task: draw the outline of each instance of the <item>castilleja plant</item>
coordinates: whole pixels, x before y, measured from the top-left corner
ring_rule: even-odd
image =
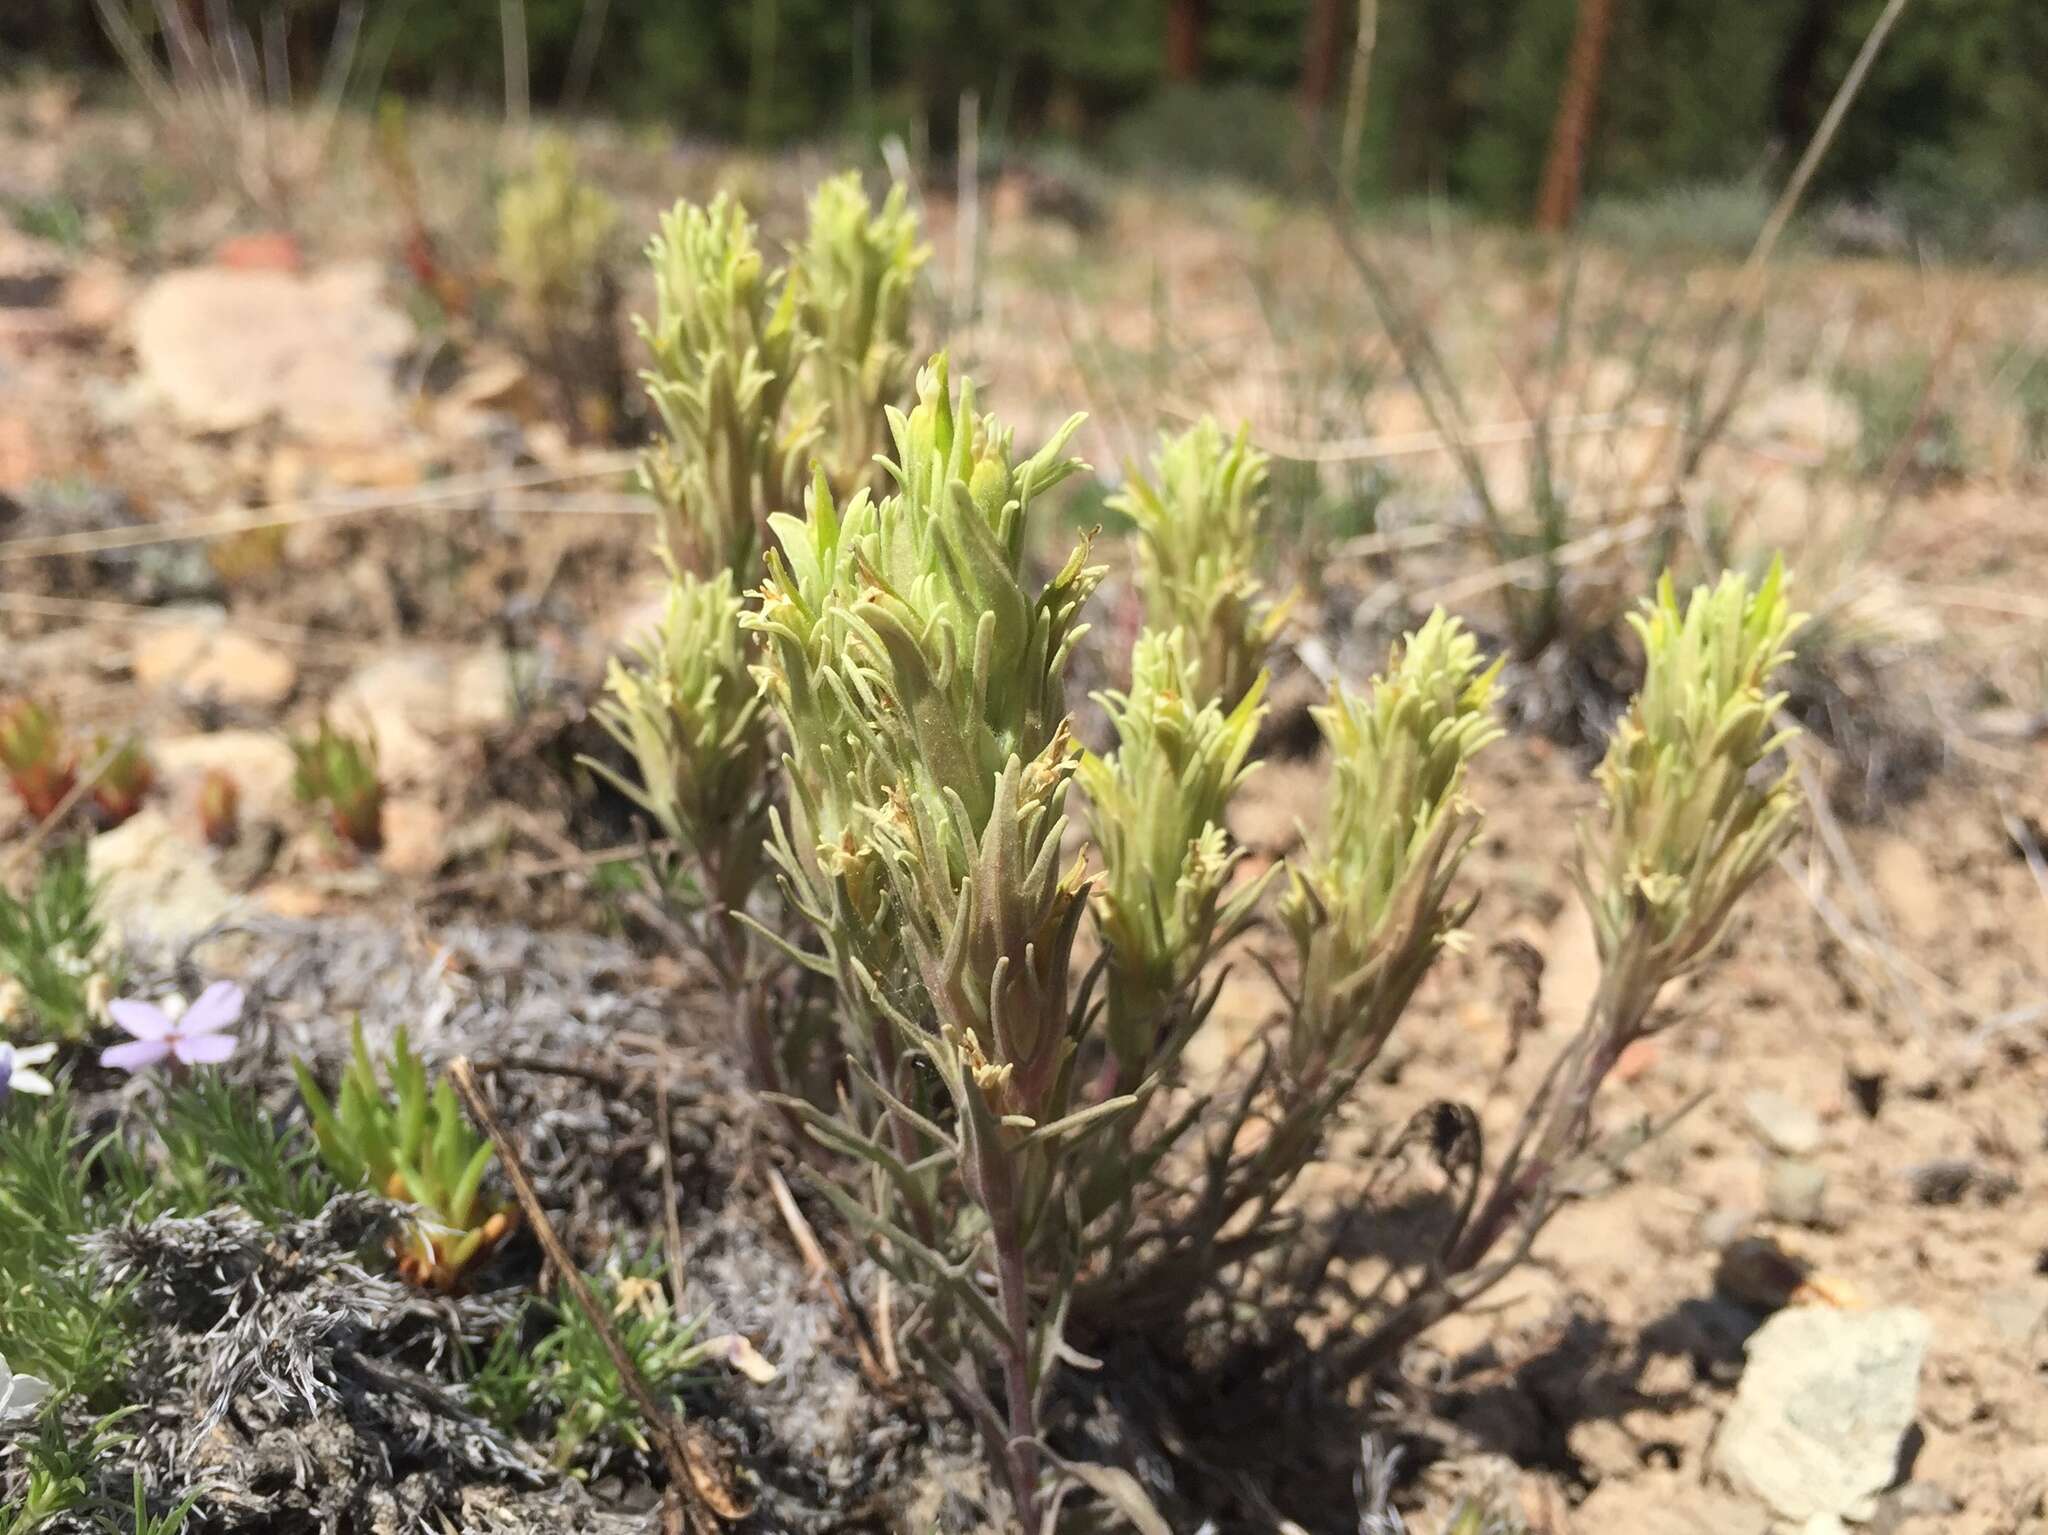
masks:
[[[1485,667],[1473,637],[1439,609],[1398,648],[1389,668],[1360,700],[1339,685],[1314,716],[1330,748],[1334,776],[1327,824],[1313,851],[1292,869],[1280,912],[1295,949],[1298,976],[1284,1064],[1298,1090],[1312,1096],[1334,1083],[1342,1090],[1376,1057],[1435,956],[1457,936],[1472,904],[1451,900],[1451,885],[1482,818],[1464,792],[1467,766],[1473,755],[1501,734],[1491,707],[1498,666]]]
[[[908,405],[916,367],[911,334],[913,289],[928,254],[901,186],[892,188],[878,211],[873,207],[857,173],[850,172],[822,183],[810,199],[807,235],[794,254],[800,324],[816,342],[799,381],[802,394],[823,403],[826,429],[819,451],[834,494],[842,499],[861,487],[882,488],[875,459],[888,445],[887,408]]]
[[[1208,1011],[1215,992],[1200,995],[1204,974],[1217,954],[1248,927],[1277,866],[1256,878],[1233,881],[1242,855],[1228,840],[1223,815],[1231,797],[1253,768],[1247,759],[1263,713],[1263,673],[1228,713],[1206,693],[1183,630],[1142,634],[1134,648],[1129,692],[1097,694],[1119,739],[1110,755],[1085,754],[1078,770],[1103,871],[1095,893],[1095,909],[1107,953],[1107,1043],[1114,1082],[1130,1089],[1173,1060]]]
[[[1088,883],[1063,850],[1065,797],[1077,763],[1060,688],[1083,602],[1100,578],[1082,548],[1035,594],[1023,574],[1030,515],[1044,492],[1083,467],[1062,452],[1078,417],[1020,462],[1005,428],[974,413],[971,385],[953,397],[942,357],[920,376],[916,408],[892,414],[894,491],[879,503],[862,491],[840,510],[821,477],[803,520],[783,517],[755,625],[765,634],[764,683],[788,733],[796,814],[777,852],[788,884],[877,1033],[860,1073],[874,1115],[852,1105],[844,1118],[796,1103],[819,1138],[871,1167],[866,1195],[826,1190],[873,1239],[873,1252],[930,1301],[906,1339],[977,1420],[1028,1524],[1039,1502],[1038,1412],[1055,1357],[1074,1246],[1065,1226],[1077,1150],[1134,1099],[1083,1103],[1077,1068],[1091,1011],[1070,997],[1069,964]],[[984,1368],[1001,1377],[993,1401],[982,1386]]]
[[[509,182],[499,198],[498,271],[510,295],[509,313],[524,348],[549,378],[564,425],[583,436],[601,440],[615,433],[623,404],[624,370],[616,324],[618,294],[614,261],[620,213],[612,199],[578,171],[573,151],[564,139],[549,134],[536,143],[531,170]]]
[[[0,764],[28,814],[39,821],[48,819],[76,785],[76,759],[54,710],[24,696],[0,705]]]
[[[758,571],[767,517],[797,505],[819,429],[818,410],[788,410],[790,390],[812,344],[798,323],[796,290],[783,272],[766,267],[751,220],[738,204],[722,194],[706,208],[680,203],[664,217],[648,251],[655,278],[656,318],[634,322],[654,361],[642,376],[665,433],[642,462],[642,484],[658,503],[666,546],[680,565],[706,575],[725,569],[748,581]]]
[[[650,815],[660,830],[694,865],[707,933],[704,947],[727,990],[758,1085],[771,1088],[779,1082],[765,1011],[749,993],[753,980],[745,931],[738,922],[763,873],[770,801],[771,718],[748,667],[749,638],[739,627],[743,604],[728,572],[705,578],[672,569],[662,617],[625,660],[612,660],[598,722],[635,760],[632,780],[589,758],[583,761]]]
[[[1377,1057],[1435,957],[1456,941],[1472,902],[1453,898],[1452,881],[1481,821],[1464,792],[1468,764],[1500,732],[1492,713],[1491,690],[1498,668],[1485,666],[1473,638],[1439,610],[1397,647],[1389,667],[1359,698],[1339,684],[1314,715],[1330,748],[1334,772],[1327,816],[1308,853],[1290,869],[1279,912],[1294,952],[1287,1011],[1264,1063],[1243,1084],[1230,1111],[1206,1119],[1197,1171],[1170,1196],[1154,1189],[1153,1207],[1121,1245],[1118,1262],[1087,1278],[1076,1297],[1076,1314],[1096,1328],[1172,1320],[1226,1270],[1245,1262],[1286,1233],[1270,1221],[1276,1206],[1319,1149],[1324,1126]],[[1171,1148],[1154,1146],[1149,1152],[1172,1175]],[[1244,1134],[1254,1118],[1265,1121],[1259,1135]]]
[[[1258,548],[1266,510],[1267,456],[1250,446],[1246,429],[1227,439],[1215,421],[1206,417],[1179,436],[1164,438],[1154,457],[1151,476],[1131,467],[1128,487],[1109,503],[1134,521],[1139,537],[1139,584],[1149,625],[1156,629],[1183,628],[1198,661],[1204,690],[1231,708],[1249,691],[1285,618],[1288,603],[1267,601],[1256,573]]]
[[[1779,725],[1783,695],[1769,691],[1773,674],[1791,658],[1787,642],[1803,621],[1786,600],[1782,568],[1775,562],[1760,585],[1732,572],[1680,605],[1668,573],[1632,623],[1644,647],[1645,679],[1614,732],[1596,776],[1604,799],[1599,816],[1582,823],[1573,876],[1592,919],[1602,974],[1584,1022],[1547,1072],[1488,1188],[1446,1247],[1436,1271],[1404,1298],[1366,1340],[1370,1359],[1385,1359],[1443,1316],[1469,1303],[1512,1270],[1568,1195],[1571,1166],[1590,1148],[1596,1094],[1625,1048],[1659,1029],[1651,1011],[1665,984],[1699,964],[1724,934],[1735,906],[1774,863],[1795,831],[1802,801],[1790,766],[1773,763],[1793,732]]]

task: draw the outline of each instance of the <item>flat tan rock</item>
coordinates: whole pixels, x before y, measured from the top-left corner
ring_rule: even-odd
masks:
[[[213,704],[263,713],[274,711],[289,699],[297,684],[297,665],[286,653],[216,622],[196,620],[190,624],[153,628],[139,637],[131,657],[136,680],[149,689],[171,692],[190,705]]]
[[[398,367],[414,340],[413,322],[383,298],[381,276],[373,264],[347,264],[307,274],[210,266],[172,272],[153,281],[136,302],[133,317],[134,343],[142,375],[188,430],[211,433],[237,432],[276,417],[290,434],[322,443],[371,442],[403,426],[404,406],[398,386]]]

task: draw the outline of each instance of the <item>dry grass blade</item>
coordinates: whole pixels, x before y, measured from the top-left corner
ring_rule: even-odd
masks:
[[[852,1337],[862,1372],[876,1387],[887,1388],[896,1378],[893,1356],[887,1369],[876,1357],[867,1340],[867,1329],[852,1305],[811,1226],[795,1202],[785,1180],[777,1169],[768,1167],[767,1177],[776,1205],[811,1274],[822,1284],[845,1322]]]
[[[43,842],[52,828],[59,824],[84,797],[92,791],[108,767],[123,749],[117,744],[101,752],[47,815],[33,827],[28,838],[11,850],[4,865],[0,865],[0,884],[4,884]]]
[[[450,1061],[448,1075],[494,1147],[527,1222],[577,1306],[598,1334],[624,1387],[645,1420],[670,1477],[668,1522],[673,1529],[712,1531],[747,1514],[722,1473],[711,1462],[709,1448],[657,1400],[621,1342],[609,1316],[563,1244],[526,1171],[517,1148],[482,1093],[466,1056]]]
[[[279,503],[253,513],[236,512],[166,525],[150,525],[18,538],[0,542],[0,561],[98,553],[160,544],[223,538],[250,531],[389,512],[443,510],[500,494],[619,474],[632,469],[638,455],[623,451],[595,455],[563,467],[513,471],[488,471],[450,477],[401,495],[367,494]],[[518,509],[552,510],[529,502]]]

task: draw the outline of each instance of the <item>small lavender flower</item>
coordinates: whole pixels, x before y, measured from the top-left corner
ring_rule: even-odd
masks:
[[[11,1371],[4,1355],[0,1355],[0,1426],[34,1414],[51,1394],[51,1387],[48,1382],[29,1374],[16,1374]]]
[[[53,1085],[47,1076],[35,1069],[50,1060],[55,1052],[55,1045],[48,1043],[36,1046],[18,1047],[0,1041],[0,1103],[4,1103],[12,1090],[41,1096],[53,1093]]]
[[[228,1059],[239,1042],[228,1032],[239,1019],[244,1000],[243,990],[232,982],[216,982],[180,1013],[157,1004],[125,999],[110,1002],[108,1010],[114,1022],[134,1038],[103,1051],[100,1063],[132,1074],[169,1060],[179,1066],[214,1065]]]

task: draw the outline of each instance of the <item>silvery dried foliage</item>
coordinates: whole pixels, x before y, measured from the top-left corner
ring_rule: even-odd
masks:
[[[1267,496],[1268,458],[1249,444],[1248,428],[1227,439],[1215,420],[1205,417],[1184,433],[1162,439],[1148,475],[1132,467],[1128,487],[1109,503],[1134,521],[1139,537],[1139,584],[1149,624],[1156,629],[1182,628],[1198,662],[1204,689],[1231,708],[1249,691],[1285,619],[1288,603],[1269,601],[1256,574]]]

